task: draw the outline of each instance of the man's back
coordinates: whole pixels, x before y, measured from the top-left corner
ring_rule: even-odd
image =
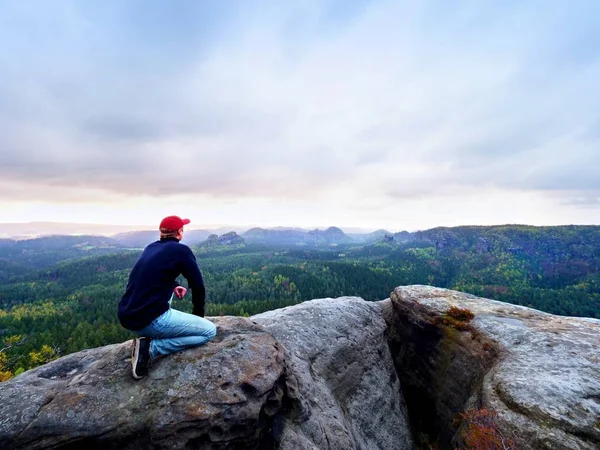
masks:
[[[187,279],[190,263],[195,264],[195,259],[189,247],[179,243],[176,239],[162,239],[151,244],[146,248],[132,269],[125,292],[119,304],[119,318],[122,325],[126,328],[134,330],[143,328],[163,313],[169,309],[169,302],[175,283],[176,278],[183,272]]]

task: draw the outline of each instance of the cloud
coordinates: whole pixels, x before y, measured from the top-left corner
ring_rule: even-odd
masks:
[[[600,207],[600,197],[584,197],[580,198],[570,198],[563,202],[565,205],[569,205],[584,208],[592,208],[596,209],[596,208]]]
[[[159,2],[125,2],[109,5],[72,1],[50,6],[43,2],[0,6],[0,39],[6,43],[0,51],[0,75],[6,81],[0,88],[0,179],[17,189],[21,200],[68,201],[87,198],[142,196],[166,197],[183,193],[216,198],[289,199],[313,201],[341,192],[346,199],[366,198],[364,207],[390,201],[460,196],[483,188],[558,193],[577,199],[600,196],[598,173],[600,52],[597,2],[581,2],[579,9],[559,2],[548,2],[543,11],[517,2],[499,5],[466,3],[450,7],[444,2],[351,2],[308,2],[298,5],[238,2],[214,7],[205,2],[182,2],[176,7]],[[14,198],[14,194],[2,189],[0,199]],[[79,194],[59,194],[76,188]]]

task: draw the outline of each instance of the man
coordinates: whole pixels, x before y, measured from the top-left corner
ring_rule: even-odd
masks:
[[[146,247],[132,269],[125,292],[119,303],[118,314],[121,325],[140,336],[134,340],[132,356],[132,374],[135,379],[140,379],[147,375],[149,366],[154,358],[205,344],[216,336],[216,326],[204,318],[205,296],[205,288],[202,276],[191,249],[180,242],[184,234],[184,226],[190,223],[190,219],[182,219],[177,216],[168,216],[162,220],[159,227],[160,239]],[[189,314],[170,308],[174,294],[181,299],[186,295],[186,288],[179,286],[175,279],[182,274],[187,280],[192,292],[193,313]]]

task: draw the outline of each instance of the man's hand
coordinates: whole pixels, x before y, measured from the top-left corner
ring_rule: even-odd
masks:
[[[177,286],[174,290],[175,295],[179,298],[181,299],[182,298],[186,295],[187,290],[185,287],[181,286]]]

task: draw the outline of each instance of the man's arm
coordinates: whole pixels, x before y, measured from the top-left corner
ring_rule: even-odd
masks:
[[[205,310],[205,305],[206,291],[202,275],[199,269],[194,255],[189,247],[184,246],[186,250],[182,263],[181,273],[185,277],[192,292],[193,314],[204,318]]]

